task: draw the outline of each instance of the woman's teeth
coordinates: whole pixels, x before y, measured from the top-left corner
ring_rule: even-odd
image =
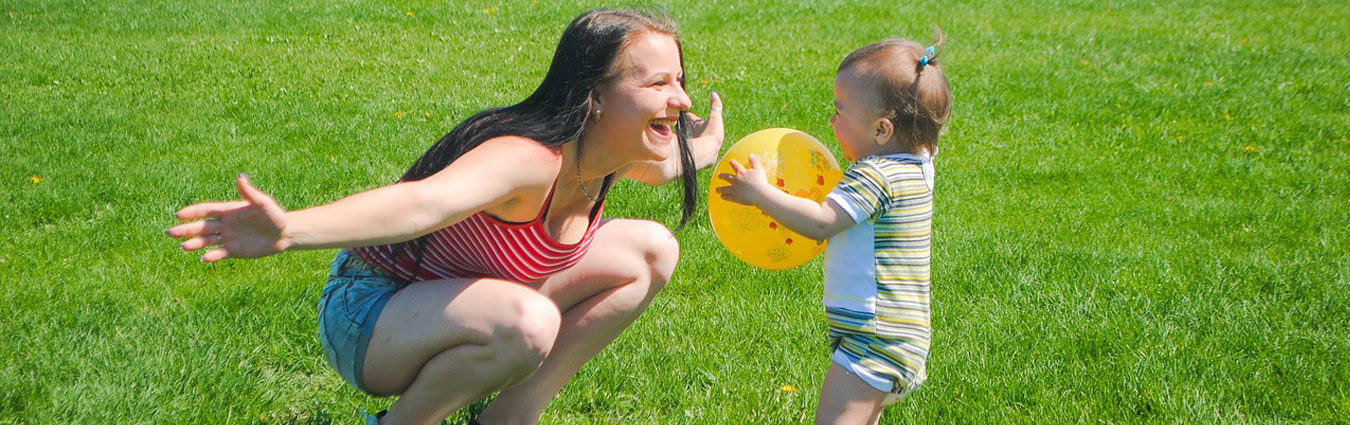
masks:
[[[667,135],[671,132],[671,128],[676,124],[677,120],[673,119],[660,119],[658,120],[654,120],[650,122],[649,126],[660,135]]]

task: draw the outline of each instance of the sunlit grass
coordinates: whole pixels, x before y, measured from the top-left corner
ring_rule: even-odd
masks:
[[[1341,2],[890,2],[870,1],[660,2],[682,25],[694,112],[705,115],[711,89],[726,99],[728,143],[759,128],[794,126],[834,146],[828,122],[834,68],[848,51],[889,35],[928,41],[936,23],[949,39],[943,53],[955,94],[954,116],[939,157],[934,276],[934,342],[927,385],[885,414],[881,423],[1286,422],[1338,423],[1350,415],[1350,176],[1350,10]],[[332,252],[301,252],[255,261],[202,265],[162,235],[178,206],[234,196],[230,178],[241,171],[289,207],[311,206],[392,181],[433,141],[473,111],[522,99],[540,80],[562,28],[588,4],[523,1],[509,2],[8,2],[0,5],[0,160],[0,321],[0,423],[356,423],[358,407],[376,411],[391,402],[362,396],[326,366],[316,337],[315,304]],[[577,375],[546,412],[543,423],[807,423],[811,419],[827,359],[818,261],[790,271],[755,270],[723,251],[702,215],[681,232],[682,258],[674,280],[637,324]],[[677,188],[616,187],[607,214],[677,222]]]

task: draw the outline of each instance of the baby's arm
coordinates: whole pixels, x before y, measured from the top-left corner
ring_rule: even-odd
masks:
[[[815,240],[825,240],[854,225],[854,220],[840,206],[829,200],[818,204],[810,199],[793,196],[770,185],[762,165],[756,156],[749,156],[750,168],[745,168],[737,161],[731,160],[730,164],[735,174],[722,174],[718,177],[731,184],[717,189],[723,200],[757,207],[789,229]]]

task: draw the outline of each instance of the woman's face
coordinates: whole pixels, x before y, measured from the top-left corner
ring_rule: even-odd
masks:
[[[599,89],[599,109],[601,113],[596,123],[607,155],[613,155],[628,162],[665,160],[675,151],[677,143],[675,127],[680,111],[689,109],[692,104],[682,84],[683,77],[678,46],[674,38],[663,34],[647,33],[641,35],[619,59],[620,74]]]

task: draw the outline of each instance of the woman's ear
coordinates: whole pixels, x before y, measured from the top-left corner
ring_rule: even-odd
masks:
[[[595,118],[599,118],[603,111],[603,108],[601,104],[599,90],[597,89],[592,95],[590,104],[591,112]]]
[[[874,141],[879,145],[884,145],[889,142],[894,134],[894,126],[891,120],[887,118],[878,118],[874,123]]]

